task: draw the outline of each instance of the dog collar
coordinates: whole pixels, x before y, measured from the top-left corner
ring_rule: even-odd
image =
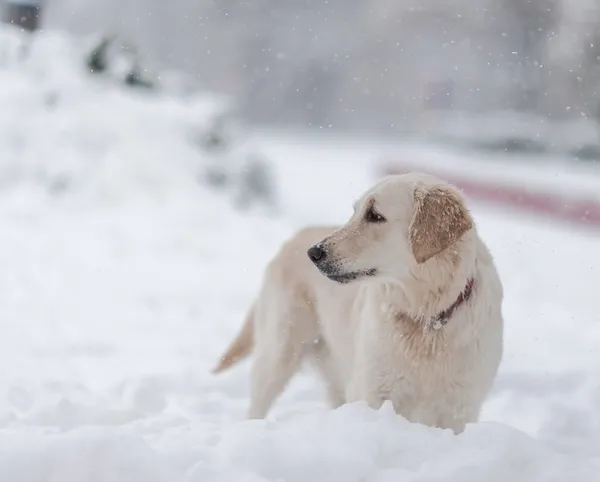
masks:
[[[430,326],[435,330],[439,329],[446,325],[456,309],[471,297],[473,288],[474,279],[470,278],[467,282],[465,287],[456,300],[450,307],[443,311],[439,313],[434,317],[430,319]]]

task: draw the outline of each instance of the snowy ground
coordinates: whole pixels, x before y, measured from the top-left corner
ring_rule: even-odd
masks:
[[[528,481],[595,481],[600,467],[600,333],[598,240],[592,232],[562,230],[550,224],[479,206],[472,206],[481,232],[495,256],[505,288],[506,350],[501,370],[480,422],[459,436],[405,422],[385,407],[376,413],[359,403],[327,411],[319,382],[308,371],[294,379],[267,421],[243,421],[248,402],[248,363],[216,378],[208,372],[234,335],[258,287],[264,265],[292,230],[309,223],[342,222],[350,215],[352,200],[374,180],[368,162],[379,153],[375,146],[304,139],[261,139],[265,152],[276,160],[282,206],[281,218],[268,219],[258,213],[241,215],[233,211],[228,198],[200,188],[192,178],[197,154],[177,135],[180,120],[190,114],[175,103],[159,104],[124,97],[122,93],[98,89],[89,102],[82,86],[55,84],[64,101],[52,115],[41,98],[24,103],[37,88],[22,84],[23,72],[0,71],[0,82],[13,90],[2,92],[0,124],[0,169],[7,184],[0,189],[0,364],[0,482],[247,482]],[[46,191],[48,172],[71,183],[59,197]]]
[[[223,199],[199,189],[173,189],[155,197],[155,190],[138,190],[116,204],[81,202],[76,198],[50,202],[24,187],[3,196],[0,212],[1,238],[0,310],[2,317],[0,396],[0,480],[27,482],[277,481],[498,480],[595,480],[600,463],[600,437],[598,430],[600,318],[595,290],[600,280],[600,260],[592,254],[598,240],[584,232],[566,232],[474,206],[480,229],[495,255],[506,290],[506,353],[499,378],[479,424],[460,436],[408,424],[384,408],[377,414],[358,404],[332,412],[326,411],[319,382],[308,372],[296,378],[276,406],[271,421],[243,422],[248,396],[248,363],[216,379],[207,373],[240,324],[260,280],[262,268],[282,240],[297,226],[310,222],[342,222],[350,212],[351,200],[373,180],[367,167],[372,151],[366,147],[267,141],[265,152],[280,159],[278,170],[284,202],[284,219],[268,220],[257,214],[241,217]]]

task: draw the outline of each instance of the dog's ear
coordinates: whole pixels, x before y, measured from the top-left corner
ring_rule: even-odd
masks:
[[[449,186],[426,186],[414,188],[414,213],[409,229],[409,240],[411,244],[414,257],[419,264],[424,263],[432,257],[440,253],[460,239],[467,231],[473,227],[473,221],[459,193],[453,188]]]

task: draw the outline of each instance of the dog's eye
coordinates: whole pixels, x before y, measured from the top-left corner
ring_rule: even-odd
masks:
[[[366,212],[365,215],[365,220],[370,223],[381,223],[386,221],[386,219],[381,215],[375,211],[373,207],[369,207]]]

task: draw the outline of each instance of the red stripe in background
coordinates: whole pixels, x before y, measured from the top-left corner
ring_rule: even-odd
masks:
[[[401,163],[389,163],[383,165],[381,170],[383,174],[399,174],[414,170],[425,172],[450,182],[465,192],[470,197],[497,204],[519,208],[531,212],[543,214],[549,218],[600,228],[600,202],[589,198],[579,198],[546,192],[532,192],[524,188],[463,178],[452,174],[421,167],[412,166]]]

